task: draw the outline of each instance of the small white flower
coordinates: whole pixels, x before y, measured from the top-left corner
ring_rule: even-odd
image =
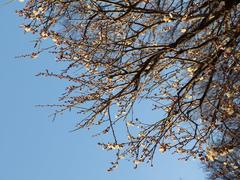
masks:
[[[184,28],[180,30],[182,31],[180,32],[184,33],[188,30]]]

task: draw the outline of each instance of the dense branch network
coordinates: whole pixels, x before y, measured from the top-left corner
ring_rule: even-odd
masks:
[[[68,81],[72,84],[66,88],[66,92],[61,98],[61,105],[56,105],[57,109],[56,114],[61,113],[67,110],[76,109],[82,116],[82,120],[75,129],[88,128],[96,125],[104,128],[100,134],[112,134],[114,141],[100,144],[104,148],[110,150],[115,149],[117,153],[117,159],[110,170],[117,166],[118,160],[127,157],[131,157],[136,165],[145,161],[152,161],[156,150],[163,152],[167,150],[185,154],[184,158],[198,157],[203,161],[211,160],[206,149],[209,145],[209,139],[214,138],[218,134],[224,132],[231,133],[230,120],[239,119],[239,100],[240,80],[239,76],[240,68],[239,60],[240,54],[240,16],[238,0],[219,1],[215,0],[79,0],[29,0],[24,9],[17,12],[29,21],[23,27],[25,31],[40,34],[35,43],[36,51],[31,54],[33,58],[43,51],[47,50],[56,55],[58,62],[63,62],[68,64],[64,70],[57,74],[46,71],[38,75],[52,76]],[[152,103],[153,109],[161,114],[157,120],[140,120],[133,116],[135,104],[139,101]],[[48,37],[55,43],[50,47],[41,47],[42,42]],[[116,128],[126,129],[126,134],[117,134]]]
[[[209,179],[228,180],[236,180],[240,179],[240,142],[239,138],[240,132],[239,120],[233,119],[232,120],[228,120],[228,127],[229,131],[225,131],[221,133],[218,134],[217,139],[215,136],[215,140],[211,142],[211,147],[207,147],[208,154],[208,158],[212,161],[207,161],[205,167],[207,173],[208,171],[208,175]]]

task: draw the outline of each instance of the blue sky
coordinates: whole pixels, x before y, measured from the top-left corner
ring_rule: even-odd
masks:
[[[47,54],[40,56],[37,60],[25,59],[16,59],[14,57],[31,51],[33,44],[31,41],[33,37],[27,34],[25,35],[19,27],[21,20],[15,13],[16,9],[21,8],[22,4],[18,2],[14,2],[8,5],[0,7],[0,21],[1,25],[0,32],[0,50],[1,54],[0,69],[0,80],[1,84],[0,95],[0,110],[1,114],[0,123],[0,180],[78,180],[82,179],[89,180],[120,180],[124,179],[129,180],[144,180],[149,179],[153,180],[157,179],[168,180],[203,180],[205,175],[201,169],[202,165],[196,161],[185,162],[176,160],[176,157],[167,155],[160,155],[156,157],[155,166],[142,165],[137,169],[133,169],[133,165],[127,161],[123,161],[118,169],[111,173],[107,173],[106,170],[109,166],[109,162],[113,159],[112,153],[104,151],[96,145],[98,139],[92,138],[87,130],[78,131],[73,133],[68,132],[75,126],[78,118],[72,114],[66,114],[59,118],[54,123],[48,116],[52,111],[47,108],[36,108],[35,105],[40,104],[49,104],[57,102],[57,98],[64,89],[64,82],[54,79],[40,77],[36,77],[35,74],[48,68],[54,70],[58,65],[54,63],[54,58]]]

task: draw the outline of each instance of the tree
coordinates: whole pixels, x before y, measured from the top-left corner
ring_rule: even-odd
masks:
[[[239,158],[240,160],[239,141],[236,147],[230,147],[225,144],[226,145],[220,145],[221,152],[220,150],[219,152],[219,147],[216,148],[216,146],[212,148],[211,153],[208,154],[211,155],[212,158],[214,155],[214,160],[210,161],[208,161],[205,167],[206,172],[208,172],[209,178],[209,179],[228,180],[238,180],[240,177],[240,171],[239,166],[240,168],[240,163]]]
[[[209,179],[230,180],[236,180],[240,179],[240,142],[239,138],[240,134],[240,129],[239,116],[238,119],[234,118],[230,118],[222,120],[221,121],[221,122],[225,122],[221,124],[225,126],[225,128],[221,128],[225,131],[220,131],[212,138],[210,142],[211,142],[207,149],[207,157],[209,161],[205,162],[205,169],[208,174]],[[233,78],[239,79],[239,73],[238,76]]]
[[[218,135],[218,137],[214,143],[213,141],[211,148],[208,148],[208,158],[211,160],[206,162],[205,168],[209,175],[209,179],[230,180],[236,180],[240,178],[240,143],[239,138],[240,130],[239,121],[234,121],[231,127],[231,131],[225,131],[225,132]]]
[[[240,51],[240,17],[239,0],[117,0],[37,0],[29,0],[23,10],[18,11],[18,15],[26,17],[26,24],[22,26],[26,32],[38,34],[35,45],[36,51],[28,55],[34,58],[43,51],[49,51],[55,55],[59,63],[67,63],[66,67],[62,72],[56,73],[48,71],[38,74],[62,79],[70,83],[60,100],[60,104],[52,105],[57,108],[55,115],[65,111],[75,109],[81,114],[82,120],[75,129],[88,128],[95,126],[99,126],[103,128],[100,134],[112,134],[112,142],[99,143],[104,149],[111,150],[115,148],[117,157],[110,171],[117,166],[119,160],[125,157],[130,157],[136,165],[142,162],[152,162],[156,151],[163,152],[167,150],[178,153],[185,153],[184,158],[199,157],[203,162],[208,160],[206,148],[209,144],[209,140],[218,133],[228,131],[226,119],[234,118],[239,120],[239,97],[240,83],[239,78],[228,78],[232,77],[239,77],[240,67],[239,63]],[[141,99],[143,103],[151,102],[154,110],[163,115],[157,120],[140,120],[136,118],[134,110],[135,104]],[[49,47],[42,47],[42,42],[48,37],[55,43]],[[126,134],[119,136],[117,128],[126,129]]]

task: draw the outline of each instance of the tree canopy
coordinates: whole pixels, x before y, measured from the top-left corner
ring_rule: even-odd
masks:
[[[209,179],[228,180],[238,180],[240,177],[240,168],[239,170],[240,164],[240,160],[239,162],[240,157],[239,144],[239,139],[237,143],[235,141],[234,145],[234,149],[232,146],[230,151],[229,148],[230,144],[224,143],[224,146],[220,141],[219,143],[221,148],[217,147],[212,147],[210,151],[209,156],[214,157],[214,161],[208,161],[206,164],[205,169],[208,174]],[[239,133],[238,131],[238,135],[239,137]]]
[[[65,68],[59,73],[48,71],[38,74],[62,79],[70,83],[60,100],[59,104],[53,105],[56,109],[55,115],[74,109],[78,111],[82,120],[77,124],[76,129],[87,128],[98,126],[104,129],[99,134],[108,134],[113,137],[111,142],[99,143],[106,150],[116,150],[116,159],[109,171],[116,167],[120,159],[130,157],[136,165],[142,162],[152,162],[156,151],[164,152],[168,150],[182,154],[184,158],[197,157],[204,162],[214,160],[215,156],[211,156],[212,139],[221,136],[224,140],[225,134],[231,140],[240,136],[232,131],[231,122],[239,121],[240,101],[240,66],[239,62],[240,54],[240,21],[239,0],[83,0],[29,0],[24,9],[17,11],[19,15],[24,17],[26,23],[22,26],[26,32],[37,34],[35,41],[35,51],[28,55],[34,58],[44,51],[48,51],[56,56],[57,62],[65,64]],[[148,119],[138,119],[137,114],[134,110],[135,104],[139,101],[152,104],[152,108],[160,114],[158,119],[151,119],[151,113]],[[224,148],[227,153],[233,149],[234,143],[226,146],[221,146],[214,152],[222,152]],[[46,39],[52,39],[53,45],[43,47],[42,42]],[[121,135],[116,131],[121,128]],[[124,128],[126,133],[122,134]]]
[[[232,118],[232,119],[229,118],[224,120],[226,124],[227,130],[218,133],[215,137],[210,140],[211,142],[209,146],[207,148],[207,156],[210,161],[205,162],[205,169],[208,174],[209,179],[230,180],[236,180],[240,179],[240,138],[239,140],[240,133],[240,129],[239,118],[237,119]]]

